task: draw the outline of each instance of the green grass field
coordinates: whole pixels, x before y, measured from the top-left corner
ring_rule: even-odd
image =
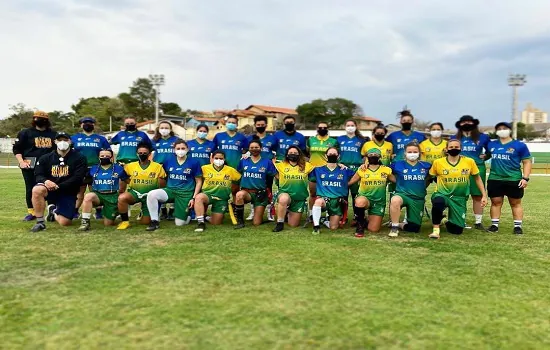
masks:
[[[216,228],[210,226],[204,234],[194,234],[193,227],[175,228],[172,223],[163,223],[163,228],[151,234],[136,224],[129,231],[118,232],[94,222],[94,230],[85,234],[75,233],[76,227],[62,229],[52,224],[41,234],[29,234],[30,224],[18,221],[25,213],[22,182],[18,170],[0,170],[0,349],[32,348],[65,349],[122,348],[223,349],[247,348],[266,349],[322,348],[327,349],[394,348],[432,349],[475,348],[541,349],[550,347],[550,241],[547,234],[548,190],[550,178],[533,178],[526,196],[525,236],[513,236],[509,209],[505,210],[500,234],[469,231],[457,238],[444,233],[439,241],[428,240],[429,225],[427,221],[421,234],[405,234],[393,241],[386,237],[387,231],[361,239],[354,239],[351,228],[332,234],[325,230],[320,236],[312,236],[310,230],[298,229],[272,234],[272,224],[236,231],[228,225]]]

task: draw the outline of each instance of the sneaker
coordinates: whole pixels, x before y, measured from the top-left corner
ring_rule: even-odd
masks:
[[[48,204],[47,210],[46,221],[50,222],[54,222],[55,220],[55,211],[56,207],[54,204],[50,204],[49,206]]]
[[[389,234],[388,235],[389,237],[394,238],[399,236],[399,229],[394,227],[392,227]]]
[[[201,232],[205,231],[206,227],[205,223],[203,222],[201,222],[197,224],[197,228],[193,231],[196,232]]]
[[[518,226],[516,226],[515,228],[514,226],[513,233],[517,235],[522,235],[523,233],[522,227]]]
[[[320,226],[314,226],[313,229],[312,234],[315,235],[319,235],[320,233]]]
[[[175,219],[175,218],[171,212],[167,215],[166,220],[169,221],[174,221]]]
[[[489,229],[487,230],[488,232],[497,233],[499,229],[499,227],[495,225],[491,225]]]
[[[154,231],[160,228],[159,221],[153,220],[152,220],[146,229],[148,231]]]
[[[251,210],[247,218],[246,217],[246,221],[252,221],[254,217],[254,208],[252,204],[250,205],[251,209]]]
[[[234,227],[234,229],[241,229],[245,227],[245,224],[243,223],[237,223]]]
[[[482,223],[476,223],[474,227],[476,230],[487,231],[487,230],[483,225]]]
[[[36,219],[36,217],[32,214],[28,213],[30,214],[28,214],[24,217],[23,221],[32,221]]]
[[[275,221],[275,206],[271,204],[269,204],[267,208],[267,217],[268,221]]]
[[[190,220],[191,220],[195,221],[196,219],[196,215],[194,209],[191,209],[190,212],[190,217],[189,215]]]
[[[130,226],[130,222],[128,221],[123,221],[117,226],[117,230],[125,230],[129,228]]]
[[[88,219],[82,219],[82,222],[79,228],[78,227],[78,231],[89,231],[91,227],[90,224],[90,220]]]
[[[143,217],[143,212],[141,209],[136,219],[139,220]]]
[[[464,228],[467,229],[472,229],[472,226],[467,224],[466,224]]]
[[[44,222],[42,221],[43,222],[38,222],[32,227],[30,231],[33,232],[37,232],[41,231],[46,230],[46,226]]]
[[[95,217],[96,220],[100,220],[103,219],[102,210],[102,208],[96,208]]]
[[[439,239],[440,237],[440,233],[434,232],[432,232],[429,236],[429,238],[435,239]]]
[[[284,228],[284,223],[282,222],[277,222],[277,223],[275,227],[272,231],[273,232],[279,232],[283,230]]]
[[[361,238],[365,237],[364,230],[364,228],[360,225],[358,223],[357,228],[355,233],[355,237],[360,238]]]

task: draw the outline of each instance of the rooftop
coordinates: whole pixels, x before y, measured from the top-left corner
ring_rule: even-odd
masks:
[[[248,110],[254,107],[265,111],[266,112],[280,113],[285,114],[294,115],[298,115],[298,113],[293,109],[280,107],[261,105],[251,105],[245,109]]]

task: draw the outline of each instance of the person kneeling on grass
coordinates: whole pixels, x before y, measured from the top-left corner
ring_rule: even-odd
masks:
[[[200,164],[197,160],[188,157],[188,146],[185,140],[179,140],[174,143],[175,155],[165,160],[163,165],[164,169],[167,174],[167,184],[166,188],[151,190],[147,196],[147,207],[151,217],[151,222],[147,228],[147,231],[154,231],[160,227],[159,220],[159,203],[174,202],[175,206],[174,216],[176,226],[181,226],[188,223],[188,210],[194,206],[195,198],[200,191],[202,184],[202,170]]]
[[[249,144],[250,157],[241,160],[238,167],[238,172],[242,174],[241,184],[241,190],[236,194],[235,209],[235,214],[237,221],[236,230],[245,227],[244,220],[244,207],[245,203],[252,203],[253,207],[253,225],[262,225],[264,212],[268,202],[268,177],[273,178],[276,173],[276,169],[271,159],[261,157],[262,145],[259,140],[252,140]]]
[[[87,165],[86,158],[76,151],[72,150],[70,146],[71,142],[70,136],[64,132],[60,132],[55,137],[56,151],[41,156],[35,166],[35,176],[37,184],[32,188],[32,203],[37,222],[32,228],[30,232],[37,232],[47,229],[44,220],[45,202],[49,202],[47,220],[51,222],[56,221],[62,226],[67,226],[71,224],[74,214],[76,210],[75,206],[79,190],[87,170]]]
[[[390,201],[390,207],[391,229],[389,235],[391,237],[398,237],[399,229],[403,229],[404,231],[416,233],[420,232],[425,204],[426,188],[429,183],[430,177],[429,172],[431,164],[423,161],[419,161],[420,153],[420,146],[416,143],[409,143],[405,148],[405,160],[399,160],[391,164],[390,166],[396,179],[396,190]],[[402,207],[406,208],[407,223],[401,224],[399,222]]]
[[[355,176],[355,171],[349,168],[343,168],[338,165],[340,155],[338,149],[334,147],[330,147],[325,153],[327,161],[326,165],[315,168],[310,174],[310,181],[316,183],[316,190],[317,196],[314,201],[312,209],[313,229],[313,234],[317,236],[320,232],[320,221],[323,209],[328,210],[329,220],[329,228],[334,231],[339,227],[341,219],[347,209],[348,204],[347,199],[349,189],[348,182]]]
[[[381,156],[381,151],[377,148],[373,148],[366,151],[367,163],[362,165],[349,182],[350,186],[360,180],[358,195],[355,200],[355,204],[357,211],[357,224],[355,236],[359,238],[364,237],[364,230],[368,228],[368,231],[376,233],[380,230],[385,212],[386,204],[386,189],[388,181],[395,183],[395,178],[392,174],[392,170],[388,167],[381,164],[380,160]],[[366,220],[365,215],[366,210],[368,210],[368,221]]]
[[[194,208],[198,224],[194,232],[202,232],[206,229],[205,220],[205,213],[208,205],[212,205],[210,221],[211,225],[219,225],[223,223],[224,214],[228,209],[228,202],[232,192],[232,185],[238,183],[241,178],[241,174],[235,169],[225,164],[225,152],[218,150],[213,152],[212,157],[212,164],[202,166],[203,181],[202,190],[195,198]]]
[[[142,216],[139,223],[145,224],[149,224],[151,219],[150,214],[147,208],[147,195],[151,190],[164,187],[166,183],[166,173],[160,164],[149,160],[151,151],[151,146],[146,143],[140,143],[137,147],[137,154],[139,161],[126,164],[124,168],[129,177],[128,181],[129,185],[128,191],[119,195],[118,200],[118,210],[120,214],[122,222],[118,225],[117,230],[125,230],[130,226],[128,212],[129,206],[137,203],[141,203],[142,209]]]
[[[480,204],[482,209],[487,203],[487,197],[485,192],[484,185],[477,166],[473,159],[460,155],[461,151],[461,142],[456,139],[450,139],[447,145],[447,157],[438,159],[434,161],[430,170],[430,176],[437,176],[437,186],[435,191],[432,195],[432,214],[433,232],[428,237],[436,239],[440,238],[440,225],[443,218],[443,212],[448,207],[448,220],[446,224],[447,231],[452,234],[462,234],[465,224],[467,199],[470,193],[470,178],[474,178],[478,189],[482,195]]]
[[[81,225],[78,230],[81,231],[88,231],[91,227],[90,221],[91,217],[91,212],[93,207],[103,207],[104,226],[113,226],[117,215],[118,196],[126,191],[126,180],[129,178],[121,165],[114,163],[113,153],[111,149],[104,149],[99,152],[99,165],[94,165],[91,167],[88,175],[92,180],[91,184],[92,192],[87,193],[84,197],[82,207],[82,218]]]

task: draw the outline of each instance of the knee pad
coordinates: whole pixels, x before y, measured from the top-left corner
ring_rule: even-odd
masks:
[[[418,233],[420,232],[421,227],[422,226],[414,223],[408,223],[404,225],[403,230],[407,232]]]
[[[463,227],[461,227],[450,222],[447,222],[446,225],[447,232],[452,234],[459,235],[463,233]]]

